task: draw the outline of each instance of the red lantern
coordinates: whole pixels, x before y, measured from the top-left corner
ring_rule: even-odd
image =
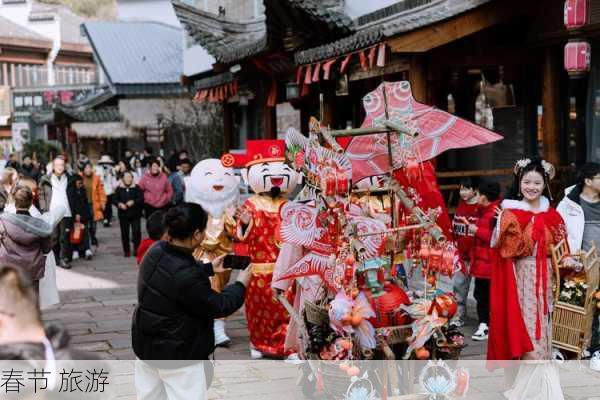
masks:
[[[369,290],[365,293],[370,302],[372,307],[377,316],[368,320],[376,328],[403,325],[411,323],[412,319],[403,311],[398,308],[403,304],[410,305],[410,300],[406,293],[401,288],[387,281],[384,285],[384,294],[377,297],[372,296]]]
[[[587,24],[588,20],[588,9],[587,0],[566,0],[564,7],[564,24],[567,29],[571,30],[579,28]]]
[[[580,75],[589,72],[591,60],[591,47],[589,43],[585,41],[573,41],[566,44],[564,51],[564,66],[569,75]]]

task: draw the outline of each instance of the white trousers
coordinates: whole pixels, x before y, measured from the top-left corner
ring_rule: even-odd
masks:
[[[191,366],[175,369],[159,369],[137,359],[135,363],[135,382],[137,397],[140,400],[187,400],[191,399],[204,400],[208,398],[207,394],[206,381],[203,363],[199,363]]]

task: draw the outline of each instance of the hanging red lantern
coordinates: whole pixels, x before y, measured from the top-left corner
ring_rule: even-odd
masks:
[[[587,0],[566,0],[564,7],[564,23],[565,27],[569,30],[577,29],[587,24],[588,20],[588,9]]]
[[[406,293],[401,288],[387,281],[384,285],[384,294],[380,296],[375,297],[368,291],[364,292],[369,300],[374,311],[377,317],[370,318],[369,322],[376,328],[403,325],[413,322],[410,316],[400,309],[400,305],[404,304],[407,305],[411,304],[410,299]]]
[[[581,41],[572,41],[566,44],[564,51],[564,68],[570,75],[575,76],[581,75],[589,72],[591,61],[591,47],[589,43],[583,40]]]

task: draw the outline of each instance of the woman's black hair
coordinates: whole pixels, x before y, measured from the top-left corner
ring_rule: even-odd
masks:
[[[534,171],[539,173],[543,177],[544,183],[543,195],[545,195],[548,199],[552,199],[552,196],[550,192],[550,188],[549,184],[550,178],[547,173],[542,164],[542,159],[537,157],[532,159],[526,166],[517,169],[514,175],[514,180],[510,190],[507,196],[508,199],[520,200],[524,199],[520,189],[520,183],[523,177],[529,172]]]
[[[161,210],[157,210],[150,215],[147,220],[146,224],[146,228],[149,238],[153,240],[157,241],[161,239],[165,231],[165,225],[164,218],[166,213]]]
[[[192,236],[197,230],[204,231],[206,228],[208,218],[207,214],[200,205],[193,203],[182,203],[182,204],[170,209],[165,216],[165,223],[169,236],[176,239],[186,239]]]

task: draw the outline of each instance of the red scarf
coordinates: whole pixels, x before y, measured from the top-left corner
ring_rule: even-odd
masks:
[[[547,257],[546,228],[548,228],[553,235],[557,234],[564,230],[564,223],[562,218],[558,212],[552,208],[545,212],[535,213],[530,211],[518,210],[511,210],[518,220],[522,230],[533,220],[532,238],[537,247],[536,256],[536,299],[542,288],[543,298],[543,316],[548,315],[547,286],[548,278]],[[539,313],[539,307],[536,306],[537,313],[536,318],[536,340],[541,339],[541,317]]]

